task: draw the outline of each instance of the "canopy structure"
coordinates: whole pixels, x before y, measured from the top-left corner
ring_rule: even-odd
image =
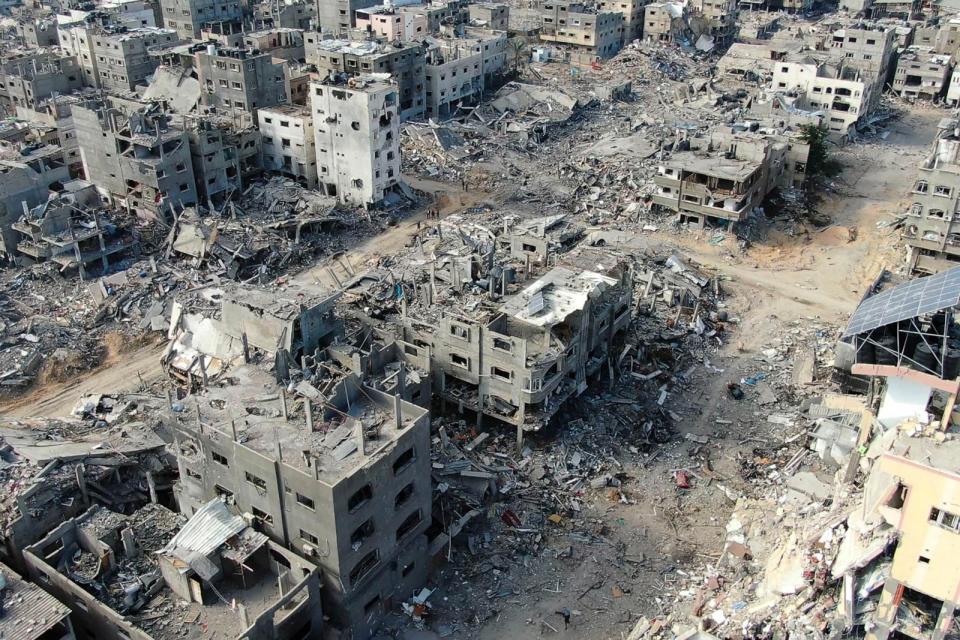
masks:
[[[856,350],[856,363],[904,366],[945,379],[955,379],[960,372],[960,343],[954,344],[950,339],[958,337],[953,322],[955,310],[960,304],[960,266],[934,275],[905,282],[864,299],[851,318],[842,338],[852,340]]]

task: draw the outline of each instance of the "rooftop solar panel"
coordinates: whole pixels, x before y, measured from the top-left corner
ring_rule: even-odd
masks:
[[[870,297],[863,301],[853,314],[844,333],[844,337],[861,334],[880,327],[925,314],[960,305],[960,267],[955,267],[946,271],[933,275],[908,281]]]

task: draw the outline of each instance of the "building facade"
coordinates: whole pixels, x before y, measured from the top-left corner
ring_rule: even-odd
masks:
[[[258,115],[261,138],[261,155],[263,168],[268,171],[278,172],[301,180],[309,189],[317,188],[317,161],[313,120],[311,108],[299,105],[284,105],[259,110]]]

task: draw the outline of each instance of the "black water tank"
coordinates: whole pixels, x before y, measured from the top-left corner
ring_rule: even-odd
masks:
[[[897,337],[893,335],[891,336],[885,336],[879,339],[876,349],[876,363],[879,365],[896,365],[899,359]]]
[[[955,380],[960,373],[960,349],[951,348],[947,350],[944,359],[944,379]]]
[[[913,353],[913,359],[916,363],[915,368],[929,372],[939,374],[938,365],[938,357],[935,350],[926,342],[920,342],[916,347]]]

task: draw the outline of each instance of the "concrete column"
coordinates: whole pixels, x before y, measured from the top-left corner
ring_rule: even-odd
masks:
[[[311,433],[314,429],[312,410],[312,404],[310,398],[305,398],[304,405],[306,420],[307,428]]]
[[[135,558],[137,555],[137,548],[133,531],[129,526],[121,531],[121,540],[125,556],[129,559]]]
[[[85,478],[85,465],[81,463],[75,469],[75,473],[77,481],[81,494],[84,505],[88,506],[90,505],[90,501]]]
[[[151,503],[156,504],[158,503],[158,500],[155,480],[152,472],[148,471],[146,474],[146,478],[148,486],[150,497]]]
[[[279,393],[280,409],[281,407],[281,414],[284,420],[288,420],[287,405],[286,400],[285,389],[281,389]]]
[[[242,629],[246,630],[250,626],[250,622],[246,607],[242,604],[237,604],[237,611],[241,621]]]

